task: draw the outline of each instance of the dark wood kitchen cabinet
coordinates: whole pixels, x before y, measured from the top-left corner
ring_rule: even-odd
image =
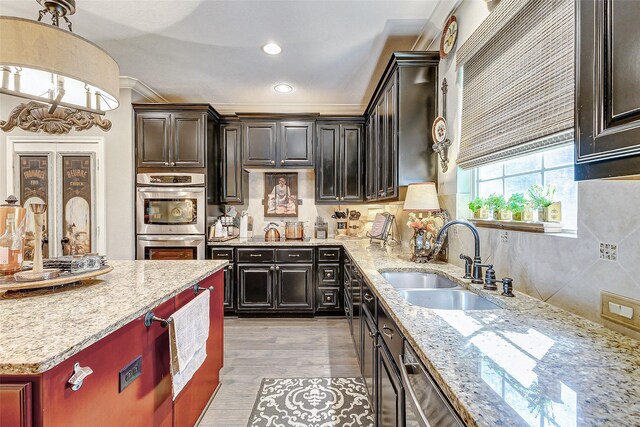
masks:
[[[223,304],[225,312],[231,312],[235,311],[235,301],[234,292],[235,286],[234,263],[234,249],[231,247],[224,247],[210,246],[208,249],[208,259],[217,260],[228,260],[230,264],[224,268],[224,302]]]
[[[238,311],[255,310],[262,311],[274,308],[274,295],[273,297],[275,265],[257,264],[238,264],[238,278],[237,282],[238,288]]]
[[[297,311],[301,310],[306,311],[313,310],[313,264],[276,264],[276,274],[277,278],[276,285],[276,308],[288,311]]]
[[[366,110],[367,129],[366,136],[366,160],[365,197],[366,201],[381,201],[397,199],[399,195],[399,188],[415,182],[437,182],[437,155],[433,150],[433,141],[431,135],[431,125],[437,116],[438,72],[439,57],[437,52],[394,52]]]
[[[318,122],[317,127],[316,193],[316,204],[332,204],[361,203],[364,199],[363,195],[364,163],[364,125],[362,120],[348,122]]]
[[[575,180],[583,180],[634,175],[640,174],[640,69],[637,64],[640,53],[640,27],[637,22],[640,15],[640,1],[602,0],[576,3],[578,23],[576,56],[577,60],[576,127],[576,149]]]
[[[138,168],[165,168],[169,167],[204,168],[206,164],[207,146],[213,145],[214,137],[214,128],[219,118],[217,113],[209,104],[133,104],[135,115],[136,157],[136,164]]]
[[[242,162],[242,125],[238,122],[236,123],[223,123],[220,127],[220,195],[219,204],[244,204],[244,192],[247,185],[247,172],[243,169]]]
[[[313,167],[313,137],[314,121],[310,120],[245,120],[243,124],[244,152],[243,165],[247,167],[300,168],[308,168]]]
[[[261,247],[253,248],[238,248],[237,253],[237,288],[238,298],[237,309],[238,313],[247,312],[257,313],[274,312],[314,312],[314,263],[313,248],[283,248],[273,249]]]

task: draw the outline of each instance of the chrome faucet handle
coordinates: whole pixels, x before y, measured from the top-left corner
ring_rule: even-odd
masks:
[[[472,267],[473,261],[470,257],[465,255],[461,253],[459,256],[461,260],[462,259],[465,260],[465,265],[464,270],[465,268],[465,273],[463,277],[465,279],[472,279],[471,271]]]

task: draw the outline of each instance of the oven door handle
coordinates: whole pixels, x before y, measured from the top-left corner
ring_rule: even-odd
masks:
[[[205,240],[204,238],[188,236],[174,236],[170,238],[166,238],[162,237],[163,238],[154,237],[150,236],[138,235],[138,239],[143,241],[158,242],[170,242],[177,241],[192,242],[197,243],[204,242]]]
[[[404,385],[405,390],[409,391],[410,398],[410,402],[415,414],[418,419],[416,420],[421,427],[431,427],[431,426],[419,403],[417,396],[409,379],[409,374],[407,368],[408,365],[405,361],[404,355],[400,355],[400,369],[402,378]]]
[[[138,187],[137,189],[138,193],[158,193],[183,194],[203,194],[206,188],[202,187]]]

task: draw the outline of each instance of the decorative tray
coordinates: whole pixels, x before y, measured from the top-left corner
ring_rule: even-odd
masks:
[[[64,285],[90,279],[106,274],[112,271],[113,267],[104,264],[100,269],[78,273],[73,273],[63,272],[57,277],[52,279],[29,282],[19,282],[14,279],[13,276],[0,277],[0,292],[15,290],[24,290],[44,288]]]

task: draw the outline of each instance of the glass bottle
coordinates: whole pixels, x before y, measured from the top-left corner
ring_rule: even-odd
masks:
[[[22,236],[21,236],[16,227],[16,219],[14,213],[9,213],[6,218],[6,225],[4,234],[0,238],[0,275],[11,275],[21,270],[23,258]]]

